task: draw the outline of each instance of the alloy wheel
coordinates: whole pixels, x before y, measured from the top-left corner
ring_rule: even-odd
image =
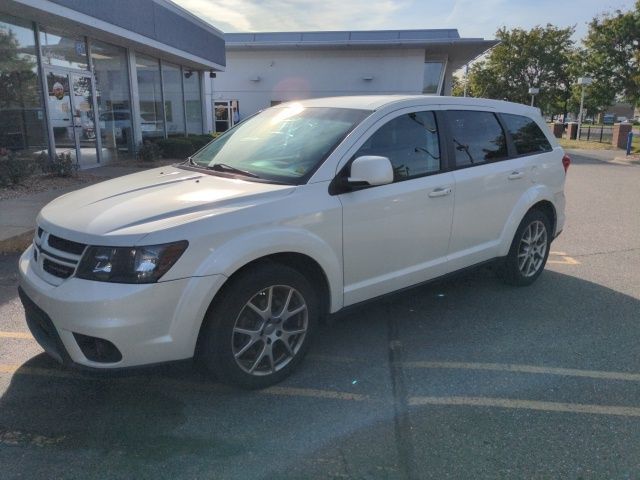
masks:
[[[546,256],[548,245],[547,229],[544,223],[539,220],[535,220],[525,229],[521,238],[518,251],[518,267],[522,275],[527,278],[534,276],[540,269],[543,265]]]
[[[235,321],[232,336],[232,352],[238,366],[246,373],[257,376],[264,376],[272,374],[282,369],[293,360],[303,344],[308,328],[308,309],[304,298],[299,291],[288,285],[273,285],[262,290],[255,295],[244,305]]]

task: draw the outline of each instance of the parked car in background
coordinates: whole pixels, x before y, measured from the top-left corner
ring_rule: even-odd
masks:
[[[492,100],[420,96],[367,96],[317,99],[279,105],[257,114],[224,133],[184,163],[114,179],[59,197],[41,210],[33,243],[20,258],[20,293],[31,332],[47,352],[62,363],[98,369],[112,369],[196,357],[222,381],[248,388],[266,387],[287,377],[303,359],[324,315],[464,269],[491,262],[506,283],[525,287],[542,274],[552,241],[564,228],[564,180],[570,161],[546,127],[537,108]]]

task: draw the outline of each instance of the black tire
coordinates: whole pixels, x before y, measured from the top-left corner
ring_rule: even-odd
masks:
[[[531,210],[525,216],[521,222],[515,234],[508,254],[498,269],[498,274],[505,283],[517,286],[527,286],[533,283],[541,274],[546,264],[549,253],[552,238],[552,234],[550,221],[546,215],[539,210]],[[526,237],[531,232],[530,228],[540,228],[544,226],[545,245],[544,252],[540,252],[538,246],[535,251],[527,250]],[[526,263],[530,251],[532,253],[528,264],[522,265],[523,259]]]
[[[278,383],[291,374],[303,359],[315,333],[319,317],[318,298],[310,282],[299,272],[281,264],[265,262],[232,277],[215,299],[206,317],[199,348],[200,356],[206,366],[221,382],[248,389],[260,389]],[[272,298],[272,309],[267,308],[267,298]],[[288,314],[303,308],[307,308],[287,318]],[[292,334],[303,329],[305,334]],[[253,365],[258,358],[262,358],[257,365]],[[271,317],[266,321],[262,315]],[[248,346],[247,350],[236,358]],[[257,312],[259,306],[262,313]],[[254,308],[249,307],[249,301]]]

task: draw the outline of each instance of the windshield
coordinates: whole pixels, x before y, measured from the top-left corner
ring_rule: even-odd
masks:
[[[334,108],[306,108],[299,104],[294,103],[279,107],[271,108],[239,124],[208,145],[191,158],[192,162],[198,166],[240,174],[244,172],[255,178],[294,184],[304,183],[321,163],[356,125],[371,112],[361,110]]]

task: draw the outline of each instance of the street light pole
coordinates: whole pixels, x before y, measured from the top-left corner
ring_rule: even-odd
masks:
[[[593,80],[588,77],[580,77],[578,80],[578,84],[582,86],[581,98],[579,114],[577,136],[577,140],[580,140],[581,134],[581,129],[583,114],[583,109],[585,94],[585,86],[590,85]]]
[[[531,105],[533,108],[534,104],[535,95],[539,93],[539,88],[534,87],[530,87],[528,91],[528,92],[531,96]]]

